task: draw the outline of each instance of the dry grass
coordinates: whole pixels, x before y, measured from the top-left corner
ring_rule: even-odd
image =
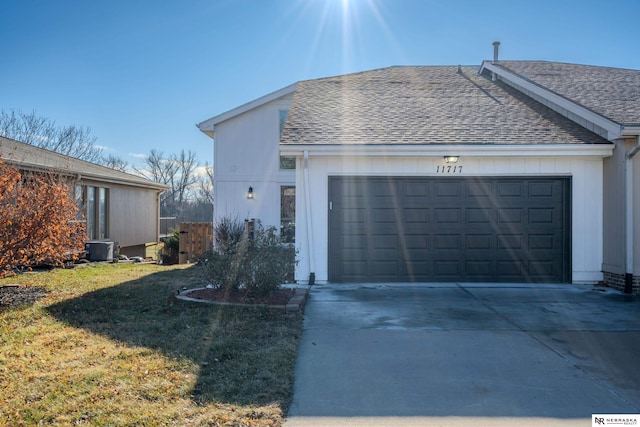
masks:
[[[101,264],[44,273],[27,274],[0,281],[0,285],[8,283],[23,283],[49,290],[44,298],[32,304],[2,308],[0,312],[0,425],[29,425],[252,426],[281,426],[292,395],[293,371],[297,341],[302,325],[302,316],[269,309],[224,307],[178,301],[173,296],[178,288],[195,286],[200,283],[196,267],[187,268],[146,265]]]

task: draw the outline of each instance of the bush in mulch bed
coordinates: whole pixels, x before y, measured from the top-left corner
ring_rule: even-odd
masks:
[[[203,267],[204,277],[214,289],[221,289],[225,296],[239,295],[243,299],[251,298],[259,301],[274,296],[281,288],[281,284],[286,282],[296,264],[296,250],[294,246],[282,243],[275,227],[264,227],[258,219],[253,228],[245,230],[245,224],[237,219],[223,218],[215,227],[216,247],[202,255],[198,262]]]

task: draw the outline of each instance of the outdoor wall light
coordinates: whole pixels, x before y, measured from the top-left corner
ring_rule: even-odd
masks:
[[[247,199],[253,199],[254,197],[253,189],[251,185],[248,190],[247,195],[246,194]]]
[[[444,156],[444,159],[446,163],[457,163],[459,159],[459,156]]]

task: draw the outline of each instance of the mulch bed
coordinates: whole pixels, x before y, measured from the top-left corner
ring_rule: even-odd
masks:
[[[9,284],[9,285],[0,286],[0,308],[25,304],[31,304],[43,298],[48,293],[45,289],[33,286],[26,286]]]
[[[245,304],[286,305],[294,294],[296,290],[292,289],[279,289],[271,295],[261,298],[248,297],[243,291],[229,291],[222,289],[208,289],[200,289],[189,292],[184,295],[190,298],[219,302],[239,304]]]

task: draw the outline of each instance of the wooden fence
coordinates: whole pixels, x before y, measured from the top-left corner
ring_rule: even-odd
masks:
[[[183,264],[195,262],[198,257],[211,248],[213,237],[213,224],[206,222],[182,222],[179,227],[180,232],[179,247],[179,264]]]

